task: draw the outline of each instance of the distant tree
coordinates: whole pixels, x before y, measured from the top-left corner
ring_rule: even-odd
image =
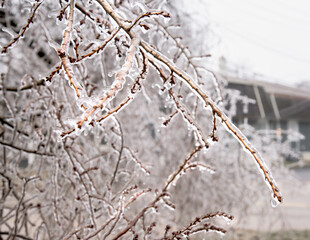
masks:
[[[199,46],[199,33],[195,32],[174,6],[177,2],[152,0],[146,1],[116,1],[112,4],[105,0],[51,1],[47,0],[11,1],[2,0],[1,19],[1,87],[0,121],[1,167],[0,236],[14,239],[181,239],[191,235],[212,232],[225,233],[224,229],[216,225],[213,218],[218,216],[230,221],[233,217],[217,209],[232,209],[240,203],[240,199],[246,199],[245,204],[252,201],[260,190],[261,183],[265,181],[271,190],[274,205],[282,201],[279,191],[263,159],[240,130],[232,123],[225,113],[230,114],[238,95],[224,88],[215,75],[205,67],[204,62],[210,55],[206,52],[207,46]],[[256,164],[263,177],[252,186],[247,181],[257,175],[246,175],[243,169],[253,169],[252,161]],[[254,161],[242,160],[242,148]],[[183,43],[193,46],[191,51]]]

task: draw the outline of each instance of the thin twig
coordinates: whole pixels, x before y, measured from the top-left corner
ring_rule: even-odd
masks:
[[[99,108],[102,108],[105,102],[112,97],[115,93],[121,89],[124,83],[126,75],[127,75],[130,68],[133,62],[134,54],[139,43],[139,40],[134,38],[132,41],[131,46],[126,57],[125,63],[122,68],[116,75],[115,80],[110,89],[108,93],[106,93],[104,97],[102,97],[100,102],[97,104],[92,106],[90,110],[88,111],[83,119],[77,123],[79,129],[80,128],[81,128],[84,122],[88,120],[91,115]]]
[[[124,147],[124,137],[121,124],[116,117],[115,119],[118,124],[120,133],[121,145],[119,150],[118,151],[118,158],[113,174],[110,184],[111,188],[113,184],[118,170],[122,155]]]
[[[50,153],[42,153],[35,150],[32,150],[16,146],[12,144],[7,143],[0,140],[0,144],[6,146],[20,151],[24,151],[25,152],[34,154],[44,156],[48,156],[52,157],[55,156],[54,154]]]
[[[23,27],[21,31],[9,44],[4,47],[3,48],[1,52],[2,53],[6,53],[8,48],[10,47],[20,39],[18,38],[20,38],[24,35],[26,31],[29,27],[31,23],[32,23],[36,12],[39,7],[42,3],[43,2],[38,2],[40,3],[36,4],[30,17],[27,22],[27,24]]]
[[[92,50],[91,52],[84,55],[76,59],[73,59],[70,61],[74,62],[78,62],[84,59],[92,56],[93,54],[98,53],[105,48],[110,41],[115,37],[121,28],[119,27],[108,37],[110,38],[107,38],[103,44],[97,48]]]
[[[27,237],[20,234],[16,234],[15,237],[15,238],[19,238],[25,240],[34,240],[31,238]],[[0,235],[9,235],[12,233],[4,231],[0,231]]]
[[[169,13],[162,11],[157,11],[155,12],[147,12],[143,14],[137,18],[135,20],[132,24],[128,29],[129,32],[141,19],[148,17],[155,16],[160,16],[158,15],[169,18],[170,17]],[[144,25],[143,24],[144,28],[148,28]]]

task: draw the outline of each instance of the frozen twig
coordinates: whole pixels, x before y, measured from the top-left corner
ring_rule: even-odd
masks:
[[[78,62],[84,59],[92,56],[93,54],[98,53],[105,48],[110,41],[115,37],[121,28],[119,26],[105,41],[104,43],[97,48],[92,50],[91,52],[84,55],[80,57],[77,57],[77,59],[73,59],[70,61],[74,62]]]
[[[27,23],[22,29],[18,35],[7,45],[2,49],[1,53],[6,53],[9,47],[10,47],[19,40],[19,38],[23,37],[26,31],[29,27],[31,23],[32,23],[36,12],[39,7],[42,3],[43,2],[40,2],[36,4],[30,17],[27,21]]]
[[[152,173],[140,162],[142,161],[139,161],[137,157],[136,157],[131,149],[127,147],[124,147],[124,149],[126,149],[129,153],[134,161],[140,168],[142,171],[149,175]]]
[[[163,123],[164,126],[167,126],[171,121],[179,112],[177,109],[176,111],[171,114]]]
[[[185,167],[188,163],[193,157],[197,153],[204,147],[201,146],[199,146],[195,148],[183,162],[175,172],[171,175],[170,175],[166,184],[162,191],[162,192],[166,192],[172,183],[174,182],[184,169]]]
[[[121,160],[122,155],[124,147],[124,137],[121,124],[120,123],[117,119],[116,117],[115,119],[118,124],[120,133],[120,135],[121,145],[119,150],[118,151],[118,160],[117,160],[115,168],[113,174],[110,184],[110,186],[112,186],[114,182],[115,178],[116,177],[119,165],[119,164]]]
[[[57,205],[58,197],[58,175],[59,161],[55,161],[54,166],[55,164],[55,169],[53,175],[52,182],[54,186],[54,191],[53,202],[53,206],[54,214],[56,222],[60,227],[61,225],[59,218]]]
[[[125,81],[125,78],[129,71],[134,59],[134,55],[139,43],[139,39],[133,37],[132,41],[131,46],[128,51],[128,53],[125,60],[125,63],[119,72],[116,73],[115,80],[112,85],[110,89],[105,95],[105,96],[101,98],[99,103],[88,108],[86,112],[85,117],[77,123],[78,128],[82,128],[83,123],[87,121],[94,112],[98,109],[103,107],[107,100],[112,98],[119,90],[121,90]],[[66,135],[66,133],[65,132],[62,136]],[[72,131],[70,133],[74,131],[72,129]]]
[[[233,220],[234,217],[223,212],[214,212],[216,213],[212,213],[204,215],[205,216],[195,218],[194,220],[185,227],[183,229],[173,232],[171,237],[167,237],[164,239],[173,239],[177,238],[181,236],[188,236],[197,232],[202,231],[216,231],[225,234],[226,230],[223,229],[213,225],[209,223],[204,223],[203,221],[211,218],[218,217],[222,217],[226,219],[229,221]]]
[[[33,238],[30,238],[21,234],[17,234],[16,233],[15,238],[25,240],[33,240]],[[0,231],[0,236],[3,235],[4,236],[9,235],[10,237],[10,232],[4,231]]]

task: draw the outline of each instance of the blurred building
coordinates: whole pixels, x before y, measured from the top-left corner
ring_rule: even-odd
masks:
[[[295,161],[301,158],[302,159],[310,162],[310,89],[305,87],[298,88],[285,86],[278,84],[262,81],[241,77],[229,77],[225,76],[224,78],[228,81],[228,88],[238,90],[240,95],[241,96],[245,96],[253,100],[246,102],[242,99],[238,101],[233,120],[237,124],[241,124],[246,120],[249,124],[253,126],[258,130],[264,130],[273,131],[280,141],[285,141],[289,140],[291,148],[300,154],[298,158],[289,155],[285,157],[289,161]],[[294,137],[298,132],[304,136],[303,139]],[[245,111],[245,104],[249,104],[248,105]]]

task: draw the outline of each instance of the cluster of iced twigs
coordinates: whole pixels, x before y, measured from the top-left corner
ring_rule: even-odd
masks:
[[[136,96],[142,86],[142,80],[146,79],[150,63],[163,81],[165,87],[168,80],[172,82],[167,90],[176,110],[164,124],[166,125],[175,115],[180,114],[196,133],[198,145],[169,177],[159,192],[148,188],[143,190],[137,190],[137,186],[126,186],[120,193],[117,207],[113,206],[105,197],[100,196],[99,191],[89,172],[98,170],[97,166],[88,168],[84,167],[83,163],[78,161],[75,156],[75,152],[67,142],[68,138],[63,139],[62,145],[73,168],[73,172],[80,181],[84,190],[83,194],[77,197],[77,201],[85,200],[85,206],[90,212],[90,224],[81,225],[63,238],[68,239],[87,229],[88,234],[85,239],[101,236],[104,231],[104,238],[111,237],[116,240],[130,232],[135,236],[134,227],[142,219],[149,209],[156,209],[159,202],[163,202],[170,207],[174,208],[173,204],[169,202],[169,188],[176,183],[180,176],[190,169],[202,169],[214,172],[212,168],[201,163],[193,161],[194,156],[204,148],[208,148],[210,140],[214,142],[218,141],[215,133],[217,129],[217,122],[221,123],[239,142],[244,149],[250,154],[257,164],[276,201],[281,202],[282,198],[274,180],[263,159],[243,134],[228,118],[212,99],[200,88],[199,84],[178,67],[167,57],[141,38],[137,33],[135,25],[148,30],[148,26],[141,22],[146,18],[157,16],[170,17],[164,11],[147,12],[132,21],[123,19],[106,0],[95,0],[113,20],[116,25],[115,31],[110,31],[106,41],[100,46],[81,56],[78,53],[77,41],[75,46],[76,58],[71,57],[69,53],[72,31],[74,24],[74,16],[76,8],[83,12],[87,17],[94,21],[95,19],[72,0],[62,9],[59,18],[68,10],[69,11],[66,28],[63,34],[61,46],[58,50],[60,62],[56,68],[45,80],[51,81],[52,77],[62,69],[80,104],[80,109],[83,113],[80,119],[75,123],[75,127],[62,133],[62,137],[70,136],[73,132],[81,131],[87,127],[94,127],[95,124],[115,115],[129,104]],[[125,61],[121,68],[116,72],[114,81],[105,92],[94,101],[84,101],[83,99],[88,97],[85,90],[75,77],[73,64],[77,64],[103,50],[111,40],[122,34],[129,43]],[[184,105],[173,87],[176,80],[183,82],[194,95],[201,101],[205,108],[213,117],[213,129],[209,136],[204,136],[204,132]],[[166,227],[165,239],[176,239],[203,231],[214,231],[225,234],[225,230],[205,221],[218,215],[231,221],[232,217],[224,213],[216,212],[197,218],[181,230],[170,232],[170,228]],[[112,108],[109,104],[122,91],[126,78],[136,63],[138,67],[138,73],[127,95],[116,107]],[[144,207],[130,220],[124,213],[130,205],[149,192],[154,192],[155,198]],[[53,210],[56,224],[61,225],[61,209],[57,207],[58,203],[58,187],[57,178],[59,170],[58,162],[55,161],[53,177],[54,194],[53,198]],[[97,224],[94,203],[94,199],[100,199],[108,206],[110,218],[103,223]],[[24,35],[34,17],[37,10],[41,3],[39,2],[35,6],[27,23],[18,36],[2,50],[3,53]],[[123,137],[121,132],[121,148],[117,151],[119,156],[112,179],[108,185],[108,189],[112,187],[122,157],[122,153],[126,148],[123,143]],[[174,42],[198,74],[198,72],[185,48],[178,41]],[[149,175],[149,170],[134,156],[133,152],[129,149],[129,154],[139,167]],[[155,225],[151,224],[144,234],[149,234]],[[9,145],[1,141],[1,145],[9,146],[14,149],[18,147],[11,144]],[[161,28],[174,39],[170,32],[161,24]],[[214,75],[212,79],[219,90],[217,80]],[[39,154],[31,150],[20,149],[25,152]],[[14,234],[17,238],[17,224],[15,224]],[[118,231],[114,231],[116,225],[121,223]],[[25,182],[23,191],[27,188]],[[166,76],[167,71],[171,74]],[[114,150],[118,148],[113,146]]]

